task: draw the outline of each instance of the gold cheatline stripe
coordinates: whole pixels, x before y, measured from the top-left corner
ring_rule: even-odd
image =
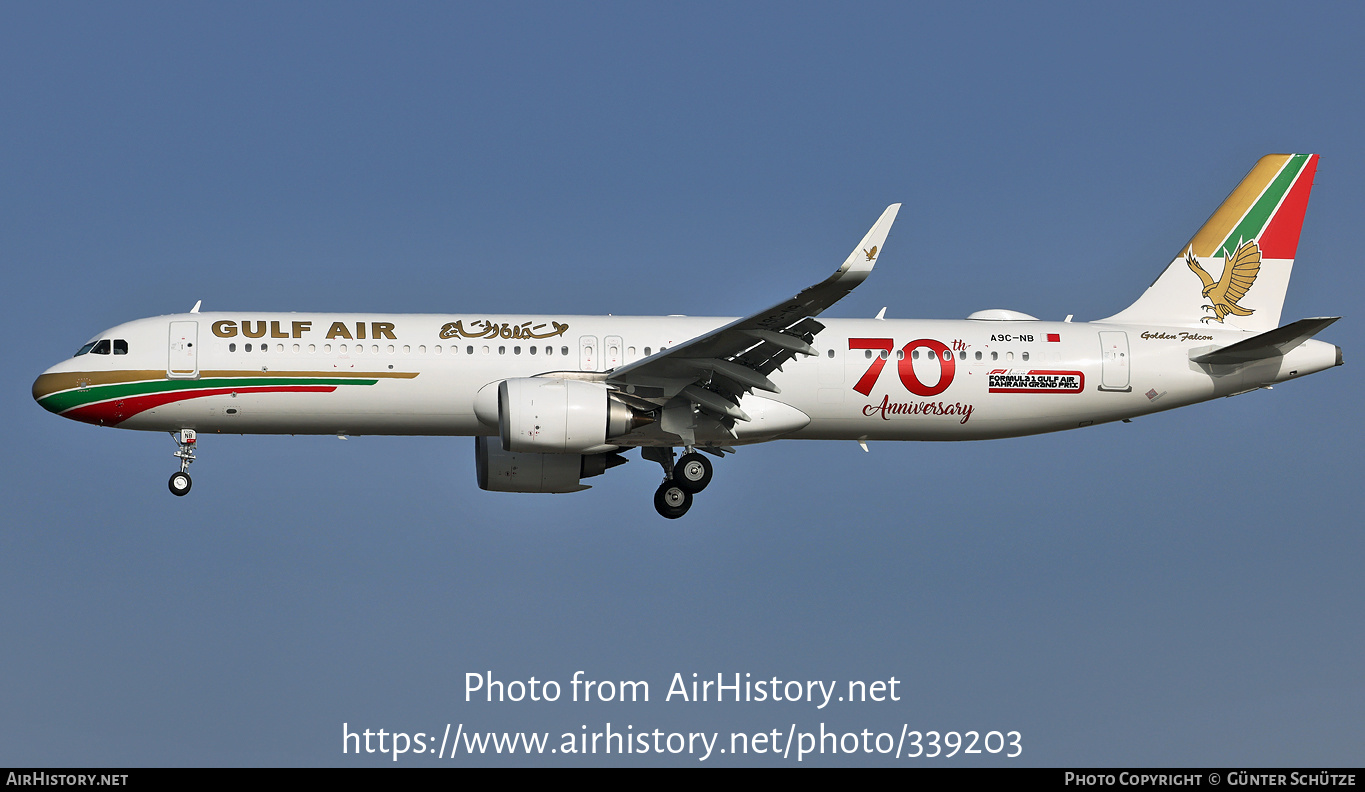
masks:
[[[418,376],[418,372],[398,372],[394,371],[372,372],[342,371],[344,370],[283,371],[271,370],[267,371],[253,370],[208,370],[201,372],[201,377],[319,377],[342,378],[363,378],[367,379],[382,378],[410,379]]]
[[[44,395],[69,389],[150,380],[168,379],[164,370],[126,370],[103,372],[68,372],[40,375]],[[223,370],[208,370],[200,372],[200,378],[243,378],[312,377],[378,379],[386,378],[409,379],[419,376],[417,372],[297,371]]]
[[[1287,153],[1263,156],[1195,235],[1189,244],[1197,257],[1208,257],[1218,253],[1217,246],[1221,244],[1246,214],[1292,156]]]

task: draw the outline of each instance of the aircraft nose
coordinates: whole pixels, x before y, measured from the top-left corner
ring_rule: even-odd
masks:
[[[55,399],[51,398],[56,392],[62,389],[59,379],[61,375],[49,369],[35,379],[32,388],[32,394],[35,401],[49,411],[55,413],[61,411]]]

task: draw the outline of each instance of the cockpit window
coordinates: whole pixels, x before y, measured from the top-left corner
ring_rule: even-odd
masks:
[[[96,343],[94,347],[91,351],[93,354],[108,355],[111,351],[111,342],[107,339],[102,339]]]
[[[128,352],[128,345],[126,340],[120,339],[115,339],[113,342],[113,355],[126,355]]]
[[[97,342],[89,342],[80,348],[76,354],[72,357],[80,356],[89,353],[93,348]]]

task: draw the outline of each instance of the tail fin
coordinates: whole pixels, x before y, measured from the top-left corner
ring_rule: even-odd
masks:
[[[1275,154],[1263,156],[1150,287],[1132,306],[1102,322],[1172,326],[1220,326],[1254,332],[1264,332],[1277,328],[1319,156],[1307,154]]]

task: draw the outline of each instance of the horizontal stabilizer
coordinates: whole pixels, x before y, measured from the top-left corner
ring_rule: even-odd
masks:
[[[1202,364],[1233,365],[1284,355],[1338,320],[1340,316],[1303,319],[1257,335],[1223,348],[1194,357],[1193,362]]]

